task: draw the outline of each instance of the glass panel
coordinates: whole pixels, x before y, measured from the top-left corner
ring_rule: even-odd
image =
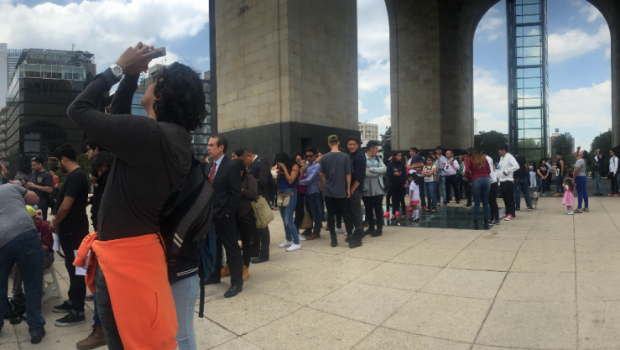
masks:
[[[527,26],[523,27],[518,27],[517,30],[517,36],[532,36],[537,35],[538,37],[541,33],[540,28],[540,26]]]
[[[522,61],[517,64],[519,65],[540,65],[542,60],[542,57],[526,57],[526,58],[519,59],[522,60]]]
[[[541,101],[543,101],[539,98],[527,98],[525,99],[519,99],[518,102],[518,107],[537,107],[541,105]]]
[[[541,44],[541,40],[540,36],[526,36],[521,38],[523,43],[521,46],[540,46]]]
[[[532,78],[536,77],[537,78],[541,77],[541,68],[529,68],[525,69],[520,69],[520,70],[522,73],[522,75],[519,75],[527,78]]]
[[[533,15],[540,14],[540,5],[526,5],[525,7],[524,5],[522,10],[524,15]]]
[[[535,118],[540,120],[542,114],[541,113],[541,109],[528,109],[524,110],[518,110],[518,116],[521,120],[521,118],[527,119],[531,119]]]
[[[519,121],[522,122],[523,126],[520,126],[520,128],[525,128],[536,129],[541,130],[539,129],[543,126],[540,124],[542,124],[540,119],[523,119]]]
[[[527,89],[518,89],[518,96],[519,98],[532,97],[540,97],[541,95],[542,89],[538,88],[529,88]]]

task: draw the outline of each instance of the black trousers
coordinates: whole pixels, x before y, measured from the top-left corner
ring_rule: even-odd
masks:
[[[424,184],[423,184],[419,186],[420,193],[421,207],[426,207],[427,205],[425,192],[425,188]]]
[[[489,195],[490,218],[491,221],[499,221],[499,208],[497,203],[497,199],[498,183],[496,182],[491,184]]]
[[[263,229],[256,229],[252,241],[252,256],[255,257],[260,256],[269,258],[270,233],[268,226]]]
[[[297,194],[297,198],[295,210],[295,215],[294,220],[293,220],[297,229],[301,231],[299,228],[302,222],[305,215],[305,193],[302,193],[298,191]]]
[[[388,195],[392,198],[392,214],[396,216],[396,211],[399,211],[402,206],[402,210],[399,215],[406,216],[407,212],[407,207],[404,200],[406,191],[404,187],[405,183],[404,181],[399,181],[393,180],[390,184]]]
[[[42,217],[44,221],[47,221],[48,213],[48,207],[47,203],[43,203],[45,204],[39,204],[38,206],[42,211]]]
[[[238,226],[243,246],[242,253],[242,257],[243,265],[249,267],[252,255],[253,245],[252,239],[256,236],[257,229],[254,214],[251,209],[245,216],[237,218],[237,226]]]
[[[328,223],[330,234],[335,235],[335,218],[336,214],[340,214],[344,220],[346,232],[354,232],[354,228],[353,221],[349,199],[345,198],[336,198],[324,196],[327,209]]]
[[[86,292],[85,276],[75,274],[76,268],[73,264],[75,257],[74,250],[78,249],[80,244],[84,237],[88,234],[87,230],[71,230],[69,231],[64,231],[59,234],[59,242],[65,255],[65,264],[69,277],[70,285],[68,293],[69,300],[72,302],[72,310],[79,312],[84,312],[84,308]]]
[[[222,244],[226,249],[226,261],[229,267],[231,276],[231,284],[243,284],[242,273],[242,260],[241,251],[238,243],[237,234],[237,221],[233,218],[214,218],[214,226],[216,234],[218,238],[218,243],[219,247],[217,251],[216,260],[216,267],[209,278],[209,282],[219,282],[221,279],[221,265],[223,253],[222,248]]]
[[[613,176],[614,175],[613,172],[611,178],[610,176],[611,184],[611,194],[618,194],[618,186],[617,177],[615,177],[619,175]]]
[[[450,175],[445,177],[447,196],[447,200],[449,201],[451,200],[451,196],[450,187],[452,188],[454,195],[455,201],[458,205],[460,203],[460,199],[458,187],[458,182],[459,180],[457,175]]]
[[[500,182],[500,187],[506,210],[506,214],[510,215],[515,216],[515,208],[514,183],[511,181]]]
[[[365,217],[368,224],[370,230],[374,229],[376,224],[376,231],[382,231],[383,223],[383,214],[382,209],[383,195],[377,195],[379,196],[367,197],[362,197],[364,203],[365,209]]]
[[[467,202],[471,204],[472,202],[472,190],[471,183],[467,182],[466,182],[464,184],[466,191],[466,196]]]

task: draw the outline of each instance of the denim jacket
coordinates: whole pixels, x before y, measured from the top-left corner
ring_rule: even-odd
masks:
[[[369,183],[372,178],[379,178],[379,182],[382,189],[385,189],[383,177],[386,173],[387,168],[380,158],[376,156],[374,158],[370,158],[365,154],[366,160],[366,165],[370,170],[366,170],[366,174],[364,182],[364,187],[363,192],[367,191],[369,188]]]

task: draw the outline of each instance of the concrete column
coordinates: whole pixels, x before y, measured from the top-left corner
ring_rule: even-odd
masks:
[[[470,27],[462,23],[463,6],[461,1],[453,0],[386,0],[390,25],[392,120],[392,148],[402,150],[415,146],[421,149],[433,149],[440,144],[446,149],[465,149],[473,145],[473,86],[472,82],[473,70],[473,34]]]
[[[217,78],[218,131],[227,137],[232,148],[248,147],[258,154],[270,158],[281,150],[288,153],[301,152],[306,147],[312,145],[327,149],[327,135],[336,134],[343,138],[350,134],[358,134],[357,89],[357,43],[356,0],[215,0]]]

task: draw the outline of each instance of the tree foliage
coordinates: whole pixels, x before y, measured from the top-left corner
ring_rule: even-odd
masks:
[[[477,135],[474,136],[474,148],[480,152],[485,152],[489,156],[495,161],[498,162],[500,158],[498,151],[498,145],[507,143],[504,135],[496,131],[490,131],[488,132],[481,132]]]
[[[564,158],[573,153],[574,145],[574,141],[570,134],[564,133],[554,138],[552,146],[559,152],[561,153]]]
[[[608,131],[601,133],[593,139],[590,149],[590,153],[593,154],[598,149],[600,149],[602,154],[606,155],[613,147],[612,142],[612,131],[608,129]]]

